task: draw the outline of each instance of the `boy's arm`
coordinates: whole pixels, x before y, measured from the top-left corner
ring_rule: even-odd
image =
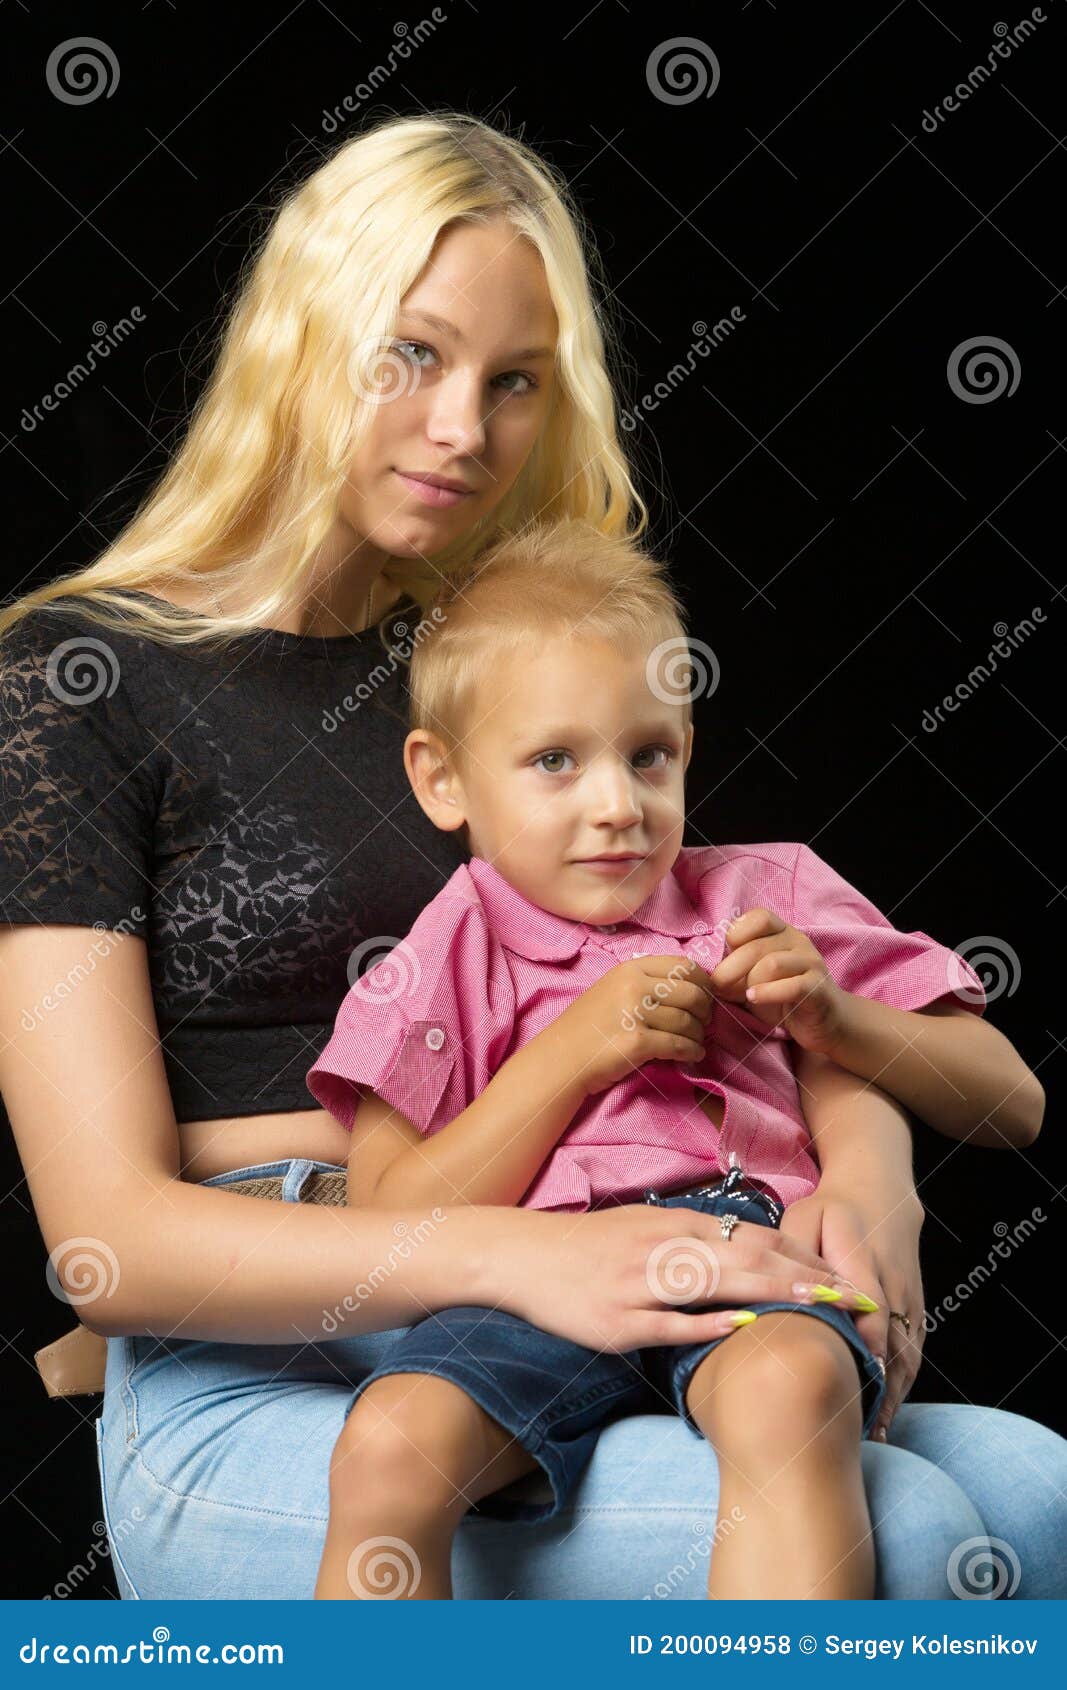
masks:
[[[1035,1142],[1042,1122],[1046,1095],[1039,1081],[1001,1031],[957,1003],[939,1000],[920,1011],[905,1011],[839,989],[829,1042],[822,1047],[825,1055],[858,1078],[875,1081],[939,1133],[980,1146],[1021,1148]]]
[[[1045,1098],[1043,1087],[1007,1038],[956,1000],[941,996],[919,1011],[902,1010],[838,985],[810,935],[767,910],[757,907],[738,918],[726,932],[731,951],[712,973],[713,987],[728,1001],[741,1002],[766,1023],[783,1027],[800,1047],[821,1053],[857,1077],[876,1082],[939,1133],[978,1145],[1022,1148],[1034,1142],[1041,1127]]]
[[[902,1203],[910,1209],[921,1206],[915,1189],[912,1168],[912,1136],[909,1116],[900,1103],[877,1085],[861,1079],[824,1056],[793,1045],[792,1056],[804,1116],[820,1168],[821,1180],[859,1197],[869,1192],[889,1214]]]
[[[348,1201],[364,1207],[401,1207],[468,1204],[516,1205],[585,1099],[585,1087],[567,1059],[567,1046],[550,1025],[503,1063],[479,1097],[445,1127],[427,1137],[374,1093],[365,1091],[356,1112],[348,1161]]]

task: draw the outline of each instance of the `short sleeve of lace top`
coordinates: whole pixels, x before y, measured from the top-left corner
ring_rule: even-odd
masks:
[[[50,922],[118,927],[143,937],[147,931],[152,844],[161,787],[151,745],[134,720],[114,642],[71,635],[58,616],[35,610],[0,645],[0,919],[7,923]]]
[[[178,1121],[315,1108],[304,1079],[351,984],[394,947],[467,855],[455,836],[437,831],[418,805],[403,769],[408,668],[420,607],[404,597],[371,629],[325,638],[256,629],[217,649],[159,644],[125,619],[116,631],[91,620],[73,599],[35,608],[0,640],[0,921],[109,927],[145,941],[162,1051]]]

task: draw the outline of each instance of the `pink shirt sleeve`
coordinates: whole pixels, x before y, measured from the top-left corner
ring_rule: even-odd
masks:
[[[306,1084],[317,1101],[351,1131],[360,1099],[357,1084],[370,1088],[426,1135],[445,1122],[436,1118],[456,1063],[456,1052],[441,1020],[407,1018],[399,1002],[375,1003],[352,990],[342,1002],[330,1040],[307,1075]]]
[[[848,992],[906,1010],[922,1008],[942,997],[954,996],[961,1005],[980,1015],[986,1002],[982,982],[971,966],[957,953],[921,931],[901,932],[860,892],[806,845],[800,844],[794,871],[792,925],[807,934],[820,952],[834,981]]]
[[[439,1130],[463,1111],[487,1084],[508,1045],[514,1022],[514,993],[499,944],[494,943],[482,909],[464,898],[439,894],[420,916],[406,938],[390,954],[358,980],[340,1004],[331,1038],[305,1077],[309,1091],[348,1131],[353,1128],[361,1085],[374,1091],[425,1135]],[[390,988],[400,977],[403,990]]]

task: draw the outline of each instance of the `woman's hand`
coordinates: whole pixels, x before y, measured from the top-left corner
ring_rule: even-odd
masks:
[[[835,1276],[828,1260],[799,1239],[755,1223],[738,1221],[728,1241],[723,1239],[718,1217],[684,1208],[632,1204],[580,1214],[530,1210],[495,1210],[497,1235],[487,1244],[484,1269],[485,1298],[549,1331],[596,1350],[621,1351],[650,1345],[702,1341],[732,1333],[751,1303],[765,1301],[816,1301],[810,1288],[820,1283],[842,1289],[841,1308],[858,1308],[857,1293]]]
[[[923,1295],[918,1246],[923,1217],[922,1203],[913,1192],[886,1212],[885,1198],[856,1187],[838,1188],[825,1176],[814,1194],[790,1206],[783,1215],[781,1231],[806,1248],[820,1252],[844,1282],[867,1293],[879,1306],[878,1312],[855,1315],[857,1329],[872,1352],[886,1367],[886,1395],[870,1436],[883,1443],[897,1408],[907,1395],[919,1370],[924,1340]],[[888,1318],[890,1309],[908,1313],[912,1329],[908,1335],[899,1321]]]

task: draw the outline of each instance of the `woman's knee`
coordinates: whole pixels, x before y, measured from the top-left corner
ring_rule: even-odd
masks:
[[[691,1416],[722,1456],[734,1454],[747,1464],[778,1459],[785,1448],[794,1454],[825,1452],[829,1443],[846,1447],[859,1443],[862,1426],[860,1375],[850,1345],[834,1328],[808,1315],[774,1310],[720,1344],[695,1370],[686,1398]]]

